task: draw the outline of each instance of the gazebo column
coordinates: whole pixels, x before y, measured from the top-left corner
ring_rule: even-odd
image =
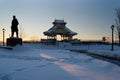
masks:
[[[61,37],[61,41],[62,39],[62,35],[60,35]]]
[[[63,35],[62,39],[63,38],[62,40],[64,40],[64,35]]]
[[[63,34],[63,40],[65,40],[65,36]]]
[[[72,37],[74,36],[70,36],[69,35],[68,40],[72,40]]]
[[[59,35],[61,36],[61,40],[63,40],[63,35]]]
[[[54,36],[54,39],[56,39],[56,36]]]

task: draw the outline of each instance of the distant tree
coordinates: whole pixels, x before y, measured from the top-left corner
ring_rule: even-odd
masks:
[[[24,38],[26,36],[24,31],[24,27],[23,29],[22,25],[23,24],[19,25],[19,34],[20,38]]]
[[[116,23],[117,33],[119,41],[119,47],[120,45],[120,8],[117,8],[116,10],[116,14],[117,18],[116,19]]]
[[[106,41],[106,37],[102,37],[102,41],[105,42]]]

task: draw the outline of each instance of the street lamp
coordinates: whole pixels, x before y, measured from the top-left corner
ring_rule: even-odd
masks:
[[[113,49],[114,37],[114,25],[111,26],[112,32],[112,40],[111,51],[115,50]]]
[[[4,37],[5,39],[5,29],[4,28],[2,29],[3,33],[3,46],[5,46],[5,42],[4,44],[5,40]]]

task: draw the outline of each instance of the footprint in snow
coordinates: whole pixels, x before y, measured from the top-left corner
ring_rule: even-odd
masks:
[[[15,71],[24,71],[26,69],[24,68],[20,69],[16,69]]]
[[[1,80],[12,80],[12,76],[9,74],[7,75],[5,75],[1,77]]]

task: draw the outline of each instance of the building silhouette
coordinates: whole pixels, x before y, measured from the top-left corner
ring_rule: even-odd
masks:
[[[66,26],[67,23],[63,21],[65,20],[55,20],[53,23],[53,27],[52,27],[48,30],[44,32],[43,32],[46,37],[47,35],[47,39],[57,39],[57,37],[55,36],[60,35],[61,36],[61,40],[71,40],[74,38],[72,37],[78,34],[75,32],[74,32],[67,27]]]

